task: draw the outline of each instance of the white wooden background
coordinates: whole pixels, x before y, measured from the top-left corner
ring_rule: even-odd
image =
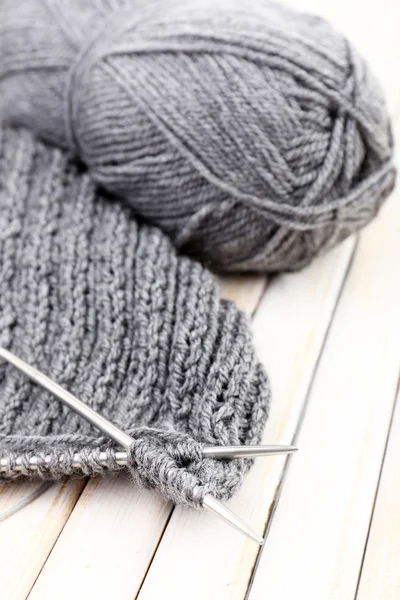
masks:
[[[258,352],[272,379],[274,394],[272,412],[265,431],[264,444],[297,442],[300,451],[288,460],[281,457],[258,460],[241,491],[229,505],[260,533],[265,532],[266,541],[262,550],[211,515],[172,507],[149,493],[133,489],[125,477],[52,485],[43,495],[0,525],[0,600],[51,600],[76,599],[157,600],[161,598],[223,600],[290,600],[297,598],[312,600],[400,600],[400,402],[396,404],[400,366],[400,192],[395,192],[378,219],[356,239],[351,239],[300,273],[279,277],[268,285],[264,277],[224,278],[221,295],[236,300],[240,307],[253,315],[253,329]],[[396,132],[400,132],[400,0],[291,0],[291,5],[325,15],[352,40],[369,61],[385,87]],[[0,486],[0,515],[32,491],[38,484],[25,483]]]

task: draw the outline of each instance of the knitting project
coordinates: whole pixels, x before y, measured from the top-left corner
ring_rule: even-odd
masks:
[[[251,462],[247,460],[221,461],[201,457],[201,445],[258,444],[268,413],[270,384],[254,353],[247,318],[232,303],[219,300],[218,287],[213,278],[200,264],[177,254],[170,242],[158,229],[137,222],[131,209],[99,192],[88,174],[62,151],[37,141],[28,130],[7,129],[0,131],[0,344],[43,372],[135,438],[130,450],[128,466],[135,483],[151,488],[175,502],[200,506],[206,492],[222,500],[234,494]],[[22,475],[53,479],[65,475],[91,474],[121,470],[115,459],[116,444],[100,436],[90,425],[10,365],[0,363],[0,458],[8,459],[4,477],[16,477],[15,466],[17,457],[22,457]],[[82,454],[83,468],[78,471],[72,464],[73,453]],[[29,470],[29,460],[34,454],[38,459],[38,471]],[[99,452],[107,452],[107,465],[99,464]]]

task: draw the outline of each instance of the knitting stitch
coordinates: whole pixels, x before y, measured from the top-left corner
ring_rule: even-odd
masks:
[[[186,257],[178,256],[170,241],[157,229],[137,222],[129,208],[99,192],[89,176],[60,150],[39,142],[26,130],[6,129],[0,132],[0,343],[49,376],[135,438],[129,453],[129,469],[136,483],[156,490],[168,499],[197,506],[208,491],[218,498],[229,498],[238,487],[251,461],[219,461],[201,458],[202,444],[258,444],[268,412],[270,385],[254,353],[247,318],[232,303],[220,300],[215,279],[199,264]],[[9,459],[5,477],[15,477],[15,459],[22,456],[22,475],[49,478],[79,474],[72,464],[73,453],[82,453],[84,475],[121,470],[115,459],[116,444],[102,437],[86,422],[7,363],[0,366],[0,457]],[[38,456],[38,469],[35,473],[27,466],[32,455]],[[99,463],[100,451],[109,453],[106,467]]]

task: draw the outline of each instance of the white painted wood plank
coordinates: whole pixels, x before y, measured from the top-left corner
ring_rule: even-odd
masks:
[[[163,502],[146,491],[135,489],[130,480],[124,477],[91,480],[85,489],[62,534],[29,596],[30,600],[42,600],[46,599],[69,600],[73,598],[119,599],[127,598],[131,599],[141,580],[164,528],[171,509],[171,504]]]
[[[256,309],[266,289],[267,283],[266,277],[261,275],[227,275],[218,277],[220,288],[221,297],[227,300],[231,300],[235,302],[239,309],[251,315]]]
[[[128,477],[118,477],[117,479],[91,480],[86,487],[29,596],[29,600],[68,600],[72,597],[94,597],[98,600],[114,597],[119,600],[130,599],[137,593],[172,510],[172,505],[145,491],[134,489]],[[266,277],[240,278],[235,277],[224,277],[221,287],[221,295],[226,299],[237,300],[243,310],[251,314],[258,304],[266,285]],[[190,515],[196,514],[189,510]]]
[[[269,444],[290,442],[294,434],[312,376],[347,268],[355,241],[348,241],[301,273],[286,275],[275,280],[270,284],[253,321],[256,348],[272,379],[274,395],[271,415],[266,427],[263,442]],[[205,513],[191,514],[181,508],[176,508],[139,594],[139,600],[158,600],[166,589],[175,600],[187,599],[189,589],[191,599],[215,598],[221,600],[244,597],[259,547],[228,526]],[[266,459],[259,459],[247,478],[241,491],[228,505],[240,515],[259,532],[263,532],[281,475],[284,462],[282,456]]]
[[[51,550],[84,484],[83,481],[71,481],[66,484],[56,484],[52,486],[41,496],[10,518],[0,522],[0,600],[24,600],[28,594],[43,564]],[[2,482],[0,488],[0,515],[14,507],[38,487],[41,483],[8,483]]]
[[[400,397],[398,397],[396,409],[391,430],[376,503],[357,596],[357,600],[398,600],[400,596]]]
[[[301,450],[289,469],[250,595],[250,600],[263,600],[267,597],[282,600],[305,597],[309,600],[343,600],[354,597],[378,477],[400,368],[400,280],[397,276],[400,259],[398,228],[400,217],[400,195],[396,194],[375,223],[363,234],[342,296],[313,387],[303,426],[298,441]]]

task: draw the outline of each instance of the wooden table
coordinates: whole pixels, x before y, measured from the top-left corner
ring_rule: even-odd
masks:
[[[395,192],[376,221],[357,238],[350,239],[300,273],[281,276],[267,283],[264,277],[224,278],[221,283],[222,296],[235,300],[240,307],[252,315],[256,348],[272,379],[274,398],[264,437],[264,444],[297,443],[300,451],[289,459],[278,457],[257,460],[240,493],[229,505],[260,533],[265,532],[266,541],[263,550],[209,514],[176,508],[145,491],[137,491],[125,477],[54,484],[28,506],[0,524],[0,600],[128,599],[221,600],[294,600],[400,600],[400,401],[396,405],[400,368],[400,194]],[[322,13],[347,34],[368,59],[385,87],[395,128],[400,134],[400,0],[333,0],[324,3],[319,0],[291,0],[299,8]],[[2,484],[0,488],[0,515],[41,484],[36,483]]]

